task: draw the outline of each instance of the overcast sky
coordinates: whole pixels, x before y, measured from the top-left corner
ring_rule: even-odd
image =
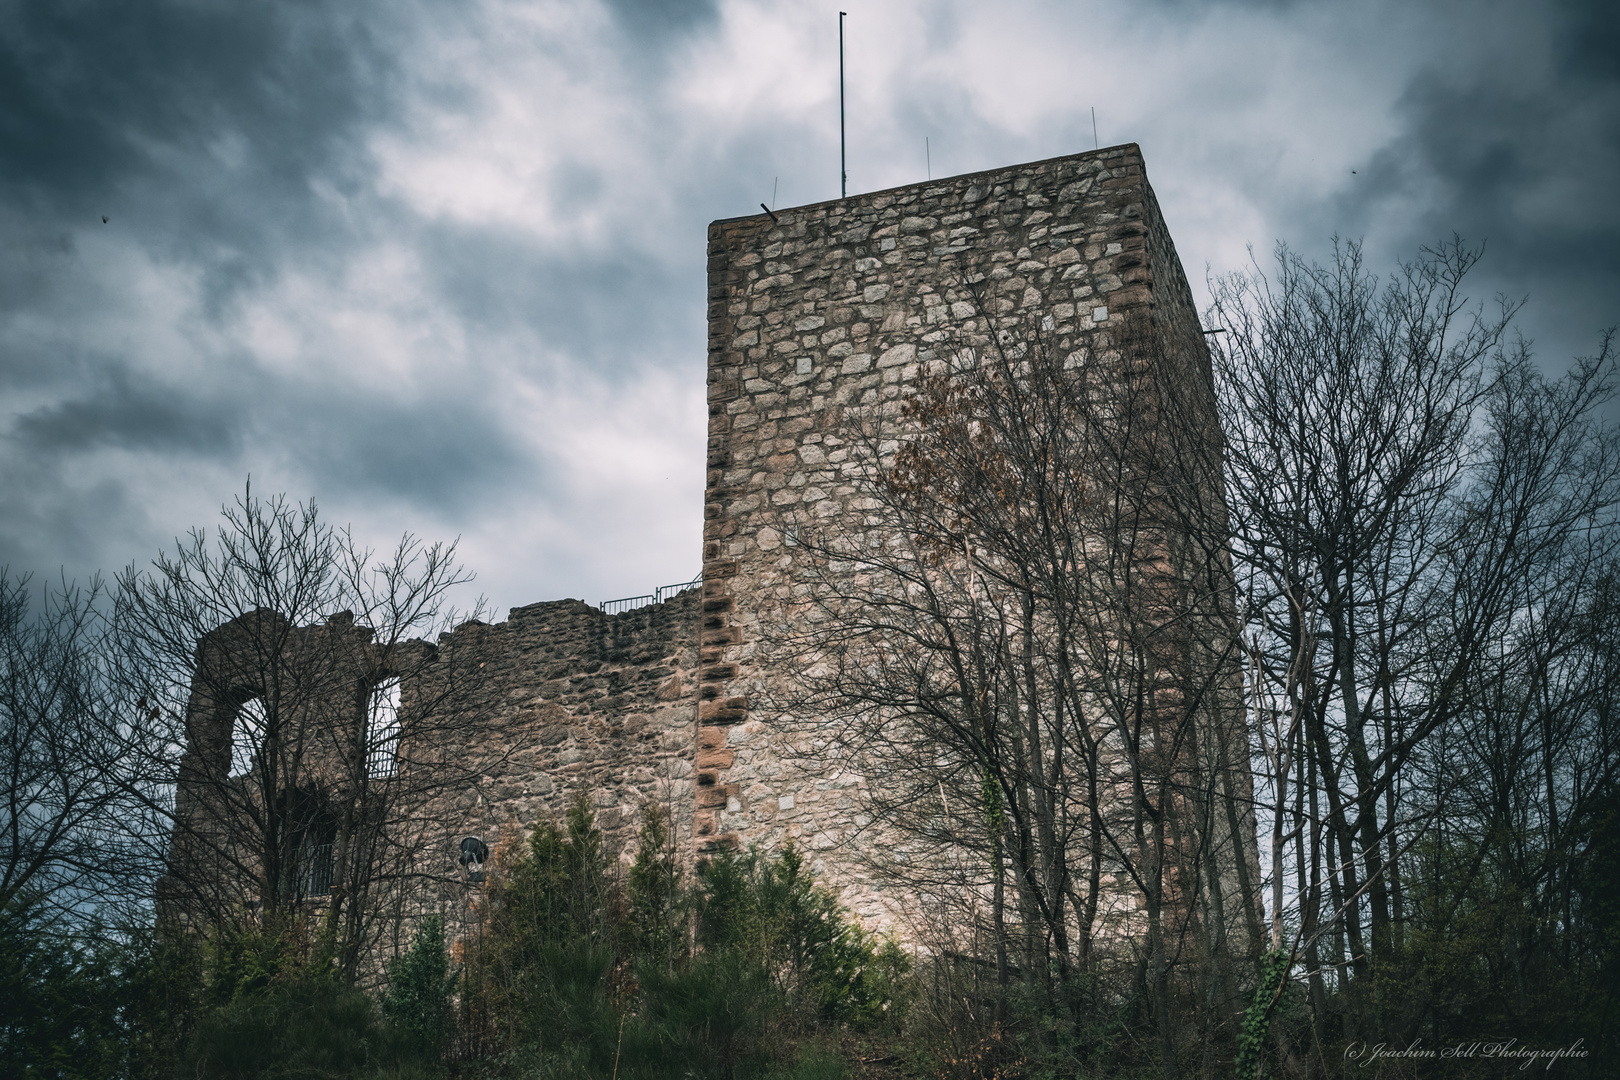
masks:
[[[689,578],[699,567],[704,438],[704,244],[709,221],[838,195],[837,6],[796,0],[480,2],[0,1],[0,564],[46,578],[145,563],[178,533],[211,522],[251,475],[255,491],[316,498],[325,516],[382,545],[403,532],[453,539],[495,608],[567,596],[601,601]],[[1281,240],[1319,256],[1332,235],[1363,237],[1376,267],[1456,233],[1488,245],[1473,290],[1529,297],[1519,324],[1551,371],[1595,349],[1600,330],[1620,320],[1620,25],[1611,2],[912,2],[846,1],[851,193],[939,177],[1081,151],[1103,145],[1137,141],[1194,288]]]

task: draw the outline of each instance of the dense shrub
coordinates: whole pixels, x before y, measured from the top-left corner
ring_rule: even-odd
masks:
[[[96,947],[67,926],[52,920],[38,902],[20,897],[0,907],[0,1003],[0,1059],[9,1075],[45,1078],[87,1078],[117,1075],[124,1063],[124,1043],[119,1014],[123,990],[113,949]]]
[[[890,1007],[895,982],[906,973],[907,957],[892,943],[884,944],[849,920],[829,891],[816,887],[800,852],[790,845],[771,859],[754,850],[744,856],[728,855],[710,862],[702,871],[700,938],[711,949],[733,950],[754,959],[794,1011],[809,1011],[828,1021],[867,1021],[881,1016]]]
[[[500,1071],[534,1076],[581,1077],[827,1077],[843,1075],[839,1056],[830,1049],[837,1023],[867,1023],[887,1016],[908,961],[897,945],[881,943],[849,920],[830,893],[817,887],[800,853],[790,848],[772,858],[757,852],[717,859],[704,866],[694,888],[683,888],[664,815],[654,808],[644,813],[638,850],[621,885],[610,870],[587,802],[577,800],[561,823],[540,822],[520,853],[498,860],[465,970],[461,1017],[500,1051],[488,1064]]]
[[[382,1024],[370,996],[329,979],[305,978],[248,991],[203,1019],[175,1074],[188,1080],[319,1080],[375,1074],[418,1074],[426,1071],[411,1045]]]
[[[450,972],[444,937],[443,917],[432,915],[422,921],[408,951],[390,962],[387,969],[388,985],[381,1002],[384,1015],[392,1026],[428,1060],[437,1060],[445,1051],[452,1033],[451,997],[457,982]]]

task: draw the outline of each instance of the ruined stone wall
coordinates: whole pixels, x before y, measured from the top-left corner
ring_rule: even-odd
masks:
[[[168,854],[168,871],[157,887],[161,916],[198,925],[231,909],[256,910],[269,893],[284,904],[308,899],[310,845],[331,848],[342,807],[352,794],[355,755],[363,739],[363,708],[372,677],[385,664],[368,628],[354,626],[349,612],[334,613],[323,625],[295,626],[275,612],[259,608],[217,627],[198,641],[185,713],[185,747],[175,776],[176,823]],[[238,730],[238,716],[247,702],[256,700],[259,706],[254,724]]]
[[[376,979],[386,958],[409,944],[418,917],[435,912],[446,915],[453,938],[464,930],[478,893],[457,861],[462,837],[477,835],[492,847],[520,845],[539,818],[560,819],[577,792],[589,797],[609,858],[627,861],[633,856],[643,806],[652,802],[668,810],[678,851],[690,850],[699,595],[695,588],[661,603],[612,616],[575,599],[517,607],[499,624],[466,623],[435,643],[404,642],[400,710],[406,734],[391,772],[369,781],[387,807],[385,851],[374,854],[370,909],[384,914],[362,964],[365,979]],[[171,870],[161,890],[165,910],[181,916],[197,905],[187,891],[210,886],[225,898],[208,906],[215,913],[244,904],[253,911],[260,888],[254,847],[230,838],[253,821],[254,792],[246,780],[226,782],[232,714],[243,698],[263,692],[261,682],[232,673],[261,659],[236,621],[211,635],[200,644]],[[301,782],[316,784],[336,805],[349,801],[357,731],[366,699],[361,670],[390,671],[375,656],[371,665],[345,664],[346,679],[302,679],[282,703],[287,716],[298,718]],[[307,653],[320,672],[349,651],[332,649],[329,637],[347,633],[363,651],[370,631],[349,625],[346,614],[327,626],[287,629],[301,645],[290,650],[283,667]],[[326,896],[309,898],[312,910],[325,910]]]
[[[847,762],[816,759],[815,739],[786,742],[796,719],[761,709],[787,671],[767,646],[766,626],[790,608],[800,574],[792,530],[821,521],[860,521],[862,456],[855,445],[865,424],[897,422],[906,391],[930,362],[952,355],[974,336],[1036,324],[1058,348],[1075,353],[1115,347],[1129,319],[1146,319],[1164,336],[1188,343],[1193,396],[1209,400],[1211,390],[1192,298],[1134,144],[751,217],[713,223],[709,236],[709,429],[695,831],[698,854],[757,843],[770,848],[791,841],[813,850],[818,868],[850,907],[871,921],[896,919],[905,899],[887,893],[864,855],[905,843],[871,828],[861,809],[869,779],[849,771]]]
[[[643,805],[651,801],[668,809],[682,844],[690,843],[699,596],[695,588],[664,602],[611,616],[577,599],[545,602],[512,609],[505,623],[463,626],[441,643],[441,650],[469,646],[481,666],[478,705],[470,711],[468,727],[456,735],[454,750],[476,774],[475,780],[438,798],[427,816],[442,823],[442,840],[430,848],[429,867],[437,857],[439,873],[458,873],[458,843],[466,835],[480,835],[491,847],[523,837],[539,818],[560,818],[578,791],[589,796],[610,857],[631,858]]]

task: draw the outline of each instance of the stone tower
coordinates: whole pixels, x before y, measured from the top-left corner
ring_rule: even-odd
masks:
[[[902,841],[869,828],[860,808],[870,779],[786,747],[783,717],[763,705],[774,682],[790,677],[762,631],[791,594],[797,569],[791,522],[846,517],[861,493],[851,480],[853,431],[874,412],[891,414],[927,365],[945,355],[963,324],[981,331],[1030,319],[1066,348],[1083,351],[1134,320],[1162,338],[1188,343],[1177,379],[1187,384],[1211,446],[1218,446],[1211,378],[1192,295],[1134,144],[712,223],[708,235],[708,432],[694,828],[698,857],[722,849],[793,842],[810,850],[846,904],[867,919],[887,923],[903,906],[866,867],[861,853]],[[1251,823],[1226,840],[1252,866],[1254,835]],[[1233,671],[1220,690],[1231,699],[1238,693]]]

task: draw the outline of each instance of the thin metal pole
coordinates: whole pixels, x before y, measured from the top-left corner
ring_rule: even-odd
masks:
[[[839,11],[839,53],[840,75],[840,148],[841,170],[841,198],[847,198],[847,158],[845,132],[844,45],[844,19],[847,13]]]
[[[1091,109],[1094,131],[1094,148],[1100,149],[1100,140],[1098,139],[1097,132],[1095,109],[1093,105]]]

